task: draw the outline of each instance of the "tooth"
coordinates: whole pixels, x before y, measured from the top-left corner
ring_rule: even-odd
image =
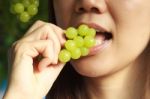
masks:
[[[96,30],[96,32],[100,33],[104,33],[104,31],[100,30]]]
[[[96,30],[96,32],[100,32],[100,30]]]
[[[102,39],[96,39],[96,44],[94,45],[101,45],[103,41]]]

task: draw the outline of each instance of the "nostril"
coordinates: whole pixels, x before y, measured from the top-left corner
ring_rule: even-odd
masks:
[[[78,9],[78,12],[81,13],[85,12],[85,9],[81,7],[81,8]]]
[[[99,9],[95,7],[92,8],[87,11],[88,10],[86,10],[82,7],[80,8],[78,8],[78,13],[90,12],[93,13],[100,13]]]
[[[91,10],[91,12],[96,13],[100,13],[99,9],[95,7],[92,7]]]

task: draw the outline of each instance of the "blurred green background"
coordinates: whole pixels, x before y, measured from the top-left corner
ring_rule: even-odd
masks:
[[[7,78],[8,71],[7,73],[8,69],[8,60],[7,62],[8,54],[7,55],[8,51],[8,50],[14,41],[18,40],[21,36],[22,37],[29,27],[37,20],[49,21],[48,20],[48,0],[40,0],[39,10],[37,15],[30,20],[30,22],[26,23],[21,23],[16,17],[16,16],[10,13],[10,4],[11,0],[0,0],[0,85],[2,81],[3,80]]]

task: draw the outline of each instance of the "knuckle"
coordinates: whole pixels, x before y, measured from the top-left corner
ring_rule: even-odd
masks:
[[[47,30],[48,30],[52,29],[51,25],[48,23],[47,23],[42,27]]]
[[[15,42],[12,48],[13,48],[14,53],[19,53],[19,52],[27,49],[28,47],[28,43],[26,42],[20,41],[16,41],[18,42]]]
[[[11,47],[8,51],[9,57],[9,59],[14,60],[13,58],[20,57],[22,56],[27,52],[30,45],[29,46],[28,42],[25,42],[21,40],[17,40],[19,41],[14,42]]]
[[[44,24],[45,22],[41,20],[38,20],[34,23],[37,24]]]
[[[52,40],[48,39],[50,40],[46,40],[46,42],[45,42],[47,46],[48,46],[53,44]]]

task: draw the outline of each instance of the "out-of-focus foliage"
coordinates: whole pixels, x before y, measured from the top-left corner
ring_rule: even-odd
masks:
[[[10,1],[12,0],[0,0],[0,84],[3,79],[6,79],[7,75],[8,67],[8,60],[7,62],[8,56],[8,50],[14,41],[18,40],[20,37],[24,35],[24,34],[31,25],[37,20],[49,21],[48,20],[48,0],[40,0],[39,12],[38,13],[32,20],[29,21],[31,22],[26,23],[22,23],[12,14],[11,14],[9,10],[10,10]]]

